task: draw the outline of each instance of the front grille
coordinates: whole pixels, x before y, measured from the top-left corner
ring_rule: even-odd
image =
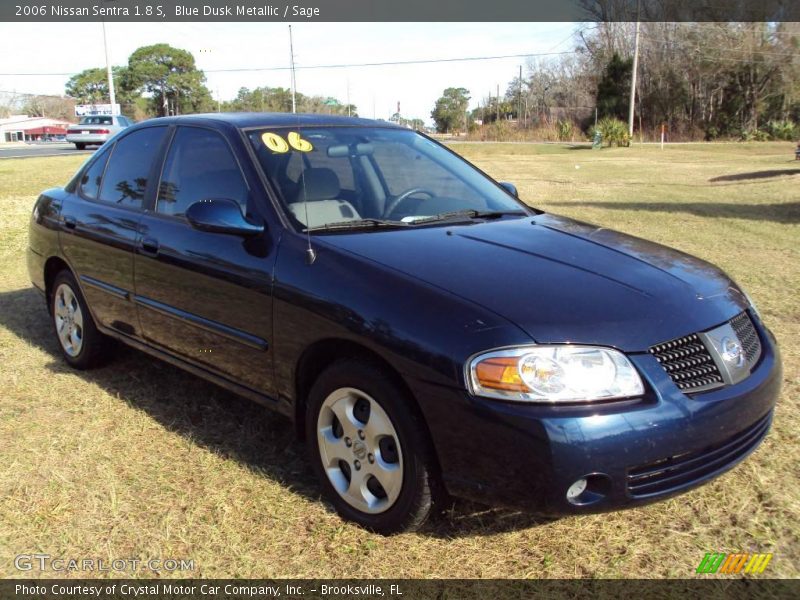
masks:
[[[729,371],[727,380],[719,368],[728,369],[720,361],[719,350],[714,348],[714,342],[709,341],[709,333],[722,330],[723,326],[697,334],[692,334],[651,347],[649,351],[662,366],[678,388],[688,395],[721,387],[726,383],[733,383],[741,379],[732,377]],[[744,365],[738,365],[737,370],[745,369],[744,377],[755,365],[761,356],[762,348],[758,333],[747,312],[743,312],[727,322],[741,344],[745,360]]]
[[[684,453],[628,469],[626,486],[631,497],[645,497],[672,492],[704,479],[714,476],[736,464],[756,448],[766,435],[771,424],[771,412],[745,430],[716,445],[707,447],[702,450]]]
[[[741,343],[744,351],[747,365],[751,367],[756,363],[761,353],[761,345],[758,334],[750,318],[746,312],[743,312],[732,319],[730,323]]]
[[[649,351],[662,366],[679,389],[688,392],[697,392],[713,389],[723,385],[723,378],[708,350],[697,334],[692,334],[655,346],[651,347]]]

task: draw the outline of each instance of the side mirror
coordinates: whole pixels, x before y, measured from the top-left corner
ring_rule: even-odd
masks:
[[[503,188],[515,198],[519,198],[518,191],[515,185],[509,182],[498,182],[501,187]]]
[[[202,231],[250,237],[262,233],[265,225],[252,223],[242,214],[239,204],[232,200],[223,198],[215,198],[200,201],[190,205],[186,211],[185,215],[192,227]]]

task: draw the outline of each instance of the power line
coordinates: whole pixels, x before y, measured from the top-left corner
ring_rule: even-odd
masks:
[[[563,52],[530,53],[473,57],[463,57],[393,61],[365,63],[305,65],[299,65],[294,68],[299,70],[346,68],[369,67],[427,64],[461,62],[491,60],[545,56],[552,56],[577,53],[573,51],[561,51]],[[209,73],[232,72],[263,71],[276,71],[287,70],[291,67],[264,67],[206,70],[205,72]]]
[[[295,70],[352,68],[428,64],[462,62],[493,60],[564,55],[577,53],[577,51],[563,51],[559,52],[529,53],[487,56],[425,59],[398,61],[389,61],[365,63],[350,63],[307,65],[296,65]],[[278,66],[276,67],[256,67],[221,69],[205,69],[204,73],[250,72],[279,71],[291,70],[290,66]],[[0,73],[0,76],[72,76],[78,72],[60,73],[40,73]]]
[[[62,96],[51,94],[42,94],[30,92],[23,92],[7,90],[0,90],[0,94],[8,94],[18,96],[29,96],[44,97],[62,99],[69,99],[69,96]]]

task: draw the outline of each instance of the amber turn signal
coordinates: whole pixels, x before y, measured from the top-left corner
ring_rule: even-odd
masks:
[[[526,392],[530,390],[524,383],[520,377],[518,370],[519,359],[516,357],[492,357],[479,362],[475,367],[475,376],[478,382],[482,387],[486,388],[510,391]]]

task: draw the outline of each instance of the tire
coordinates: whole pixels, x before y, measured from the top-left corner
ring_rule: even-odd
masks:
[[[104,364],[109,354],[109,339],[98,331],[77,283],[71,272],[63,269],[54,279],[50,301],[50,313],[55,335],[63,357],[70,366],[77,369],[88,369]]]
[[[79,150],[83,150],[86,148],[86,144],[84,143],[75,143],[76,149]]]
[[[430,442],[420,418],[414,415],[410,399],[380,368],[368,362],[351,359],[344,359],[331,365],[318,377],[309,394],[306,415],[306,430],[310,459],[324,491],[342,518],[352,521],[369,530],[385,535],[414,530],[423,524],[433,509],[433,489],[439,489]]]

